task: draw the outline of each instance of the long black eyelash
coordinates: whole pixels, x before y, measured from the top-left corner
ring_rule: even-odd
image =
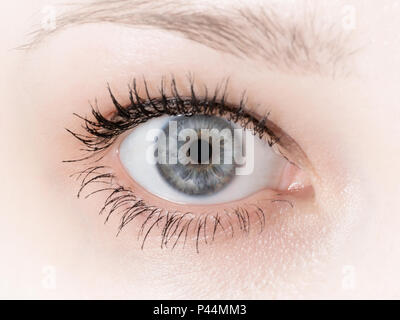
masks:
[[[90,153],[83,158],[72,160],[67,160],[64,162],[71,162],[84,160],[92,157],[102,152],[112,145],[119,135],[151,119],[165,115],[181,115],[190,116],[198,114],[226,116],[229,120],[239,124],[244,128],[252,130],[254,134],[262,138],[266,136],[270,146],[274,145],[279,139],[271,129],[266,125],[269,114],[261,119],[258,119],[252,115],[246,112],[246,95],[243,94],[238,107],[234,107],[226,103],[227,99],[227,83],[223,86],[217,86],[212,96],[208,96],[208,91],[205,87],[205,95],[200,98],[196,95],[195,85],[193,80],[189,79],[190,89],[190,96],[186,97],[182,96],[178,91],[175,79],[172,78],[168,97],[165,81],[162,79],[159,91],[159,97],[153,98],[149,93],[146,80],[143,80],[145,96],[140,96],[135,79],[129,88],[130,105],[124,107],[120,104],[113,94],[109,86],[108,89],[115,110],[111,117],[104,116],[99,110],[96,101],[95,106],[91,105],[91,111],[94,121],[76,114],[73,115],[83,120],[83,127],[87,134],[80,134],[67,129],[67,131],[84,144],[84,148],[82,150]]]
[[[189,234],[195,234],[195,243],[196,251],[199,252],[201,242],[207,244],[213,242],[216,234],[220,231],[231,237],[235,235],[234,224],[238,225],[239,230],[247,235],[250,231],[251,222],[255,220],[261,233],[265,226],[265,215],[263,210],[258,207],[253,208],[256,214],[251,216],[247,210],[243,208],[235,208],[230,211],[225,211],[222,215],[218,213],[197,217],[189,212],[184,213],[178,212],[171,212],[167,210],[146,204],[143,200],[139,198],[129,189],[119,185],[108,167],[104,166],[93,166],[71,175],[80,181],[81,185],[77,195],[79,197],[88,198],[97,193],[104,192],[108,194],[102,208],[100,209],[99,214],[105,216],[105,224],[109,221],[112,216],[119,216],[120,220],[117,235],[133,220],[142,217],[143,220],[138,231],[138,238],[142,240],[141,248],[143,249],[146,241],[151,232],[156,226],[161,229],[161,234],[160,247],[173,249],[180,244],[184,247],[188,239]],[[96,188],[94,191],[89,191],[92,184],[100,184],[105,187]],[[277,201],[271,198],[271,202]]]

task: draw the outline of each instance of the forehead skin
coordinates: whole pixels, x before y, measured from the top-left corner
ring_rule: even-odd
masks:
[[[399,247],[400,207],[398,200],[400,189],[400,112],[398,95],[400,88],[400,3],[393,0],[297,1],[246,1],[245,10],[242,1],[191,1],[183,13],[189,22],[193,7],[216,17],[219,9],[235,17],[235,26],[240,26],[239,16],[244,19],[261,8],[276,10],[283,29],[277,41],[268,41],[257,18],[248,23],[238,38],[232,33],[218,34],[226,39],[222,41],[211,30],[198,34],[175,24],[169,32],[181,38],[191,56],[200,60],[192,46],[202,52],[203,46],[222,53],[214,70],[224,69],[224,61],[244,61],[255,70],[253,76],[263,73],[269,79],[286,77],[288,86],[295,83],[311,101],[314,96],[318,103],[309,113],[295,109],[285,116],[289,119],[296,118],[332,133],[321,143],[322,134],[316,133],[310,125],[301,128],[305,133],[302,141],[316,163],[324,162],[326,149],[313,144],[328,145],[333,167],[337,157],[346,162],[349,182],[344,189],[326,196],[325,209],[336,218],[337,197],[349,199],[343,206],[343,211],[354,210],[340,230],[347,230],[346,237],[338,236],[332,250],[328,244],[324,249],[332,259],[325,263],[323,258],[302,274],[302,279],[263,270],[260,265],[254,272],[253,287],[238,285],[251,277],[247,274],[236,274],[226,269],[226,265],[246,264],[253,267],[262,253],[254,257],[244,250],[233,257],[214,255],[202,258],[214,262],[197,268],[184,269],[188,258],[178,257],[175,262],[167,253],[153,254],[151,250],[138,259],[130,245],[121,240],[111,241],[104,230],[103,221],[71,214],[78,204],[69,200],[74,190],[68,186],[61,184],[58,170],[51,171],[54,152],[63,150],[52,130],[65,128],[71,121],[59,100],[64,96],[63,79],[57,79],[43,67],[47,50],[60,40],[68,39],[69,29],[75,37],[89,23],[96,27],[100,19],[110,18],[104,2],[102,16],[82,15],[80,10],[93,8],[85,1],[80,9],[58,6],[66,1],[1,1],[1,32],[0,56],[1,78],[0,86],[1,110],[0,123],[3,183],[0,189],[0,210],[2,217],[0,228],[0,253],[4,262],[0,267],[0,297],[49,298],[78,297],[166,298],[230,297],[275,298],[290,297],[376,298],[380,297],[399,298],[400,251]],[[43,14],[41,10],[49,5],[57,6],[63,19],[55,33],[36,32]],[[169,22],[162,23],[148,14],[146,28],[141,23],[123,23],[137,32],[168,28]],[[57,264],[59,289],[49,291],[43,283],[43,272]],[[157,11],[158,17],[176,6],[174,0],[159,6],[160,1],[136,1]],[[305,12],[315,12],[315,35],[301,12],[303,8]],[[355,272],[356,284],[352,287],[342,286],[349,272]],[[62,59],[55,59],[49,69],[63,70]],[[296,16],[296,24],[287,24],[285,14]],[[75,57],[79,49],[66,47],[65,51]],[[78,54],[88,60],[97,60],[83,51]],[[116,39],[106,39],[104,51],[115,52],[106,45]],[[53,184],[41,180],[44,175],[53,177]],[[258,31],[247,38],[245,32],[251,32],[251,24]],[[294,47],[289,46],[292,35],[297,35]],[[232,276],[231,281],[224,281],[224,272]],[[330,190],[330,181],[325,181],[326,195]],[[236,65],[246,78],[246,68]],[[297,261],[307,269],[309,261]],[[248,52],[246,38],[254,48]],[[69,105],[79,100],[70,97]],[[273,50],[284,50],[283,56]],[[53,103],[42,107],[42,101]],[[204,17],[197,17],[198,21],[204,23]],[[68,83],[73,83],[73,79],[64,79]],[[97,68],[92,74],[102,73]],[[280,283],[274,278],[285,278]],[[316,87],[310,91],[310,82]],[[157,44],[151,46],[157,52]],[[301,57],[292,54],[297,51]],[[86,71],[85,66],[77,67]]]

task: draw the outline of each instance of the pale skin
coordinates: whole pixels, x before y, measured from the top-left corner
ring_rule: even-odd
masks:
[[[43,39],[37,46],[22,50],[13,49],[31,41],[27,35],[43,18],[42,7],[50,5],[61,11],[60,1],[1,1],[2,20],[1,62],[2,78],[0,85],[2,112],[0,119],[2,167],[0,242],[0,298],[88,298],[173,299],[233,298],[252,299],[295,298],[399,298],[400,240],[399,192],[400,164],[400,112],[398,94],[400,90],[400,4],[394,0],[378,1],[330,1],[323,5],[318,1],[291,1],[283,6],[277,5],[277,13],[289,12],[297,6],[310,11],[319,2],[317,18],[330,22],[348,38],[345,45],[351,53],[341,63],[339,72],[312,72],[293,68],[273,68],[264,58],[239,56],[165,30],[96,22],[72,26]],[[235,103],[244,89],[256,113],[263,114],[271,110],[271,120],[286,132],[303,150],[312,165],[303,167],[301,178],[315,193],[313,197],[292,195],[294,209],[288,208],[282,203],[266,204],[267,223],[262,233],[237,234],[233,239],[218,235],[213,243],[202,244],[198,253],[190,242],[185,248],[160,249],[158,232],[151,233],[143,250],[137,236],[138,223],[133,222],[116,237],[119,219],[112,219],[104,226],[104,217],[97,215],[106,197],[100,194],[88,199],[76,199],[79,184],[68,176],[77,170],[78,164],[66,164],[61,161],[78,156],[81,145],[64,128],[79,129],[82,123],[71,114],[90,114],[88,101],[97,100],[105,112],[110,112],[110,99],[106,87],[108,82],[122,103],[128,102],[127,85],[133,78],[145,76],[153,88],[157,86],[161,77],[173,73],[180,83],[188,72],[213,89],[223,78],[230,77],[229,97]],[[221,210],[234,204],[205,207],[168,203],[143,190],[123,173],[116,153],[111,150],[102,164],[112,166],[123,184],[131,186],[147,201],[169,210],[189,210],[198,213]],[[212,1],[221,11],[239,7],[235,1]],[[246,7],[255,11],[272,3],[266,1],[246,1]],[[259,201],[271,191],[261,190],[246,201]],[[193,1],[207,11],[208,1]]]

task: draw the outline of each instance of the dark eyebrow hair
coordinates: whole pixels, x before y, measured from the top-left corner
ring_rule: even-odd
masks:
[[[47,37],[71,26],[94,23],[112,23],[135,27],[154,28],[176,33],[183,37],[209,47],[238,57],[254,59],[261,59],[270,68],[277,69],[292,73],[313,73],[336,76],[350,73],[350,58],[358,49],[353,48],[349,33],[344,32],[333,25],[328,25],[316,20],[316,13],[309,7],[305,8],[300,15],[297,11],[296,16],[285,16],[272,5],[264,6],[220,8],[212,4],[196,4],[189,1],[175,0],[98,0],[88,3],[74,5],[65,12],[59,15],[56,20],[57,27],[53,30],[47,30],[40,28],[30,34],[33,40],[19,48],[28,50],[37,46]]]

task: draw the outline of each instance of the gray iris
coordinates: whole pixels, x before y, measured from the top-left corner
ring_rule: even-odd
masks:
[[[232,140],[226,139],[222,136],[214,141],[215,135],[204,136],[204,131],[209,131],[216,128],[213,132],[224,132],[230,134],[233,138],[233,132],[234,128],[230,122],[220,117],[203,115],[195,115],[193,116],[178,116],[171,118],[167,124],[162,129],[167,139],[166,147],[163,149],[159,147],[158,152],[161,150],[166,153],[166,163],[157,163],[158,170],[162,177],[174,188],[186,194],[199,196],[214,193],[222,189],[233,179],[236,168],[233,157],[233,145]],[[192,138],[169,140],[174,137],[175,132],[171,132],[171,121],[176,123],[176,132],[178,136],[181,131],[188,128],[192,133]],[[182,164],[181,157],[177,156],[177,162],[171,161],[172,157],[169,157],[171,148],[178,150],[184,150],[183,154],[190,162]],[[216,162],[213,153],[220,156]]]

